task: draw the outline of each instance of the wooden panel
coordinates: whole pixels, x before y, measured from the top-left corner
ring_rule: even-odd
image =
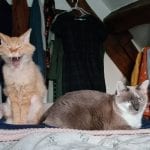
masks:
[[[137,51],[138,52],[136,48],[131,41],[133,37],[132,36],[127,30],[126,32],[122,32],[118,34],[114,34],[116,35],[116,39],[118,40],[120,44],[125,50],[130,59],[131,59],[134,63],[137,55]]]
[[[135,57],[136,57],[135,53],[136,49],[131,49],[132,47],[134,48],[133,44],[129,41],[126,46],[126,47],[125,49],[125,45],[124,48],[117,39],[115,35],[110,34],[104,44],[104,45],[106,49],[106,51],[108,55],[116,65],[123,74],[127,79],[129,82],[130,80],[131,75],[135,62]],[[127,49],[130,50],[130,55],[132,55],[133,53],[132,60],[128,53],[126,49]]]

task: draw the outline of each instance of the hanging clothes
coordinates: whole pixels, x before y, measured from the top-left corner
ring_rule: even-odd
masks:
[[[42,39],[41,26],[41,17],[40,8],[38,0],[33,0],[32,6],[30,10],[30,16],[29,21],[30,19],[29,23],[30,21],[29,25],[31,29],[32,28],[31,36],[30,38],[31,42],[36,48],[35,53],[34,51],[33,59],[35,63],[39,66],[40,70],[45,78],[46,74],[45,76],[45,60],[44,56],[45,58]]]
[[[19,36],[28,30],[29,26],[29,9],[27,3],[27,1],[25,0],[12,0],[12,14],[13,24],[12,35],[15,36]]]
[[[49,32],[52,22],[53,19],[55,15],[55,10],[54,12],[55,6],[54,0],[45,0],[44,3],[44,10],[45,24],[45,30],[46,44],[47,49],[48,47],[48,42]]]
[[[148,69],[149,71],[148,64],[149,60],[148,53],[150,52],[148,52],[150,49],[149,47],[145,47],[138,53],[135,63],[135,65],[132,72],[131,77],[131,86],[135,86],[142,83],[144,81],[148,79],[149,78],[148,75],[149,77],[148,72],[149,72]]]
[[[142,51],[138,53],[135,63],[131,76],[131,86],[136,86],[138,83],[139,74],[140,66],[142,58],[143,51],[142,53]]]
[[[0,28],[0,32],[5,33],[3,34],[11,35],[12,31],[12,9],[11,5],[8,4],[6,0],[0,0],[0,21],[1,19]]]
[[[66,12],[59,15],[58,15],[54,22],[53,22],[51,30],[59,37],[62,39],[63,49],[64,52],[63,57],[62,81],[62,86],[63,94],[70,91],[86,89],[95,90],[97,90],[105,92],[106,90],[104,75],[104,53],[105,51],[103,47],[103,42],[105,39],[107,35],[107,33],[103,25],[99,20],[99,19],[95,17],[92,15],[85,15],[81,17],[75,17],[75,15],[71,12]]]
[[[140,84],[144,81],[148,79],[150,80],[150,66],[149,68],[150,64],[150,47],[144,47],[138,54],[136,60],[136,61],[131,77],[131,86],[135,86]],[[144,116],[147,118],[150,118],[150,92],[148,87],[148,103],[146,108],[144,112]]]
[[[45,23],[44,10],[44,2],[43,4],[41,0],[37,0],[39,1],[40,12],[41,16],[41,31],[42,35],[41,33],[43,46],[44,51],[46,51],[46,45],[45,32]]]
[[[149,80],[150,80],[150,47],[146,48],[148,49],[147,52],[147,69],[148,67],[147,71],[147,75]]]
[[[60,96],[62,95],[62,67],[63,57],[63,53],[62,40],[56,36],[55,35],[55,39],[48,39],[51,40],[47,43],[49,43],[49,46],[50,48],[52,44],[52,51],[51,62],[50,67],[48,73],[48,79],[51,81],[53,81],[53,102],[54,101]],[[52,90],[52,89],[48,89],[51,90]]]
[[[46,49],[46,53],[45,57],[46,63],[46,75],[48,75],[50,65],[51,61],[50,59],[51,51],[50,47],[49,46],[49,33],[53,18],[54,18],[55,14],[55,4],[54,0],[45,0],[44,3],[44,10],[45,26],[45,35]],[[47,78],[46,84],[47,82],[47,86],[49,82]]]
[[[145,47],[143,50],[142,58],[140,67],[139,72],[138,84],[139,84],[148,79],[148,74],[147,61],[147,53],[148,47]]]
[[[10,36],[11,36],[12,32],[12,9],[11,5],[8,4],[6,0],[0,0],[0,21],[1,19],[0,26],[0,32],[1,32]],[[0,81],[1,89],[0,89],[1,91],[4,87],[4,82],[2,72],[2,67],[4,63],[4,62],[0,57]],[[1,98],[2,96],[2,101],[5,102],[6,100],[6,98],[2,91],[0,93],[2,93],[2,95],[0,95]]]

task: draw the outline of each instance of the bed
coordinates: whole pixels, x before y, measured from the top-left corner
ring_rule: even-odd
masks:
[[[119,150],[127,150],[131,149],[138,150],[150,150],[150,120],[143,120],[143,125],[141,129],[137,130],[117,130],[97,131],[66,129],[62,129],[44,125],[45,124],[37,125],[14,125],[6,124],[0,119],[0,150],[48,150],[46,149],[53,150]],[[121,53],[125,56],[122,52],[120,47],[120,53],[116,52],[112,52],[112,48],[113,42],[108,41],[110,42],[106,43],[108,48],[107,52],[116,63],[120,69],[127,78],[130,78],[132,68],[128,67],[134,65],[134,61],[137,53],[133,54],[132,50],[132,57],[134,56],[132,64],[129,60],[129,64],[129,66],[127,62],[126,65],[122,67],[118,62],[118,58],[121,59],[123,58],[118,56]],[[119,32],[123,32],[130,28],[125,25],[126,28],[122,30],[120,28]],[[109,18],[107,18],[103,21],[109,26],[110,23],[108,22]],[[145,19],[143,23],[147,23],[150,21]],[[128,60],[126,57],[122,57],[126,60]],[[130,49],[129,45],[125,45]],[[113,19],[109,21],[114,22]],[[138,23],[136,24],[142,24],[142,22]],[[147,15],[150,13],[146,13]],[[109,51],[109,47],[111,47],[110,49]],[[112,55],[115,53],[116,55]],[[114,30],[117,28],[113,29]],[[114,32],[113,35],[114,37]]]
[[[131,147],[135,150],[149,150],[150,148],[150,120],[144,119],[142,121],[142,128],[137,130],[87,130],[67,129],[63,129],[50,126],[44,124],[36,125],[18,125],[8,124],[4,122],[4,119],[0,119],[0,150],[48,150],[46,149],[55,150],[91,150],[112,150],[116,149],[123,150],[127,150],[131,148]],[[48,104],[49,106],[52,104]]]
[[[131,149],[138,150],[149,150],[150,148],[150,130],[148,129],[130,130],[123,130],[101,131],[96,131],[78,130],[68,129],[50,128],[44,127],[46,128],[35,128],[21,129],[5,130],[1,129],[0,132],[0,150],[36,150],[48,150],[46,149],[55,150],[88,150],[118,150],[116,149],[123,150],[127,150],[133,148]]]

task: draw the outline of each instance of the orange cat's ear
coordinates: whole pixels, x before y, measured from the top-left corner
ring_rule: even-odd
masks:
[[[2,33],[0,33],[0,38],[1,44],[5,43],[6,40],[8,40],[9,36],[6,35]]]
[[[30,36],[32,29],[30,29],[32,28],[28,29],[25,33],[20,36],[20,39],[25,43],[29,43],[30,41]]]

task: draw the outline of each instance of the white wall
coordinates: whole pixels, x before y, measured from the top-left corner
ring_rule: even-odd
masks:
[[[113,11],[126,5],[134,2],[138,0],[101,0],[104,2],[102,3],[106,3],[105,4],[108,8],[109,10]]]
[[[141,50],[143,49],[141,48],[148,46],[149,48],[150,44],[150,24],[146,24],[144,25],[140,25],[129,30],[130,32],[133,36],[133,38],[136,43],[138,47],[139,52]]]

